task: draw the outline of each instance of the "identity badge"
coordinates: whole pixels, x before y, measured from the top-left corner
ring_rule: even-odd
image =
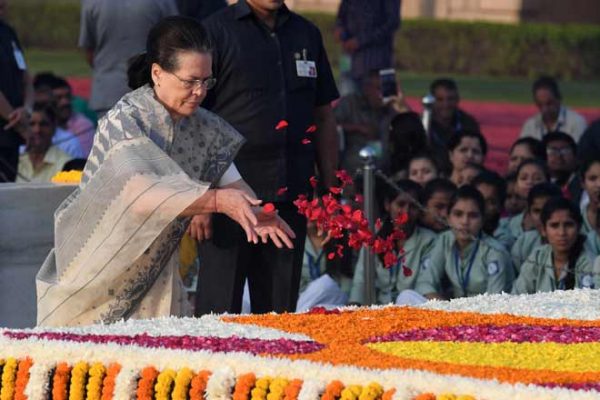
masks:
[[[298,77],[317,78],[317,73],[316,64],[314,61],[300,60],[296,60],[297,75]]]
[[[14,41],[12,43],[14,57],[17,65],[19,69],[25,71],[27,68],[23,54]]]

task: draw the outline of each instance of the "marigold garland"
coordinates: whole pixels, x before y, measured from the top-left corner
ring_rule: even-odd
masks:
[[[256,382],[256,377],[254,373],[247,373],[238,377],[234,390],[232,398],[234,400],[248,400],[250,393]]]
[[[435,394],[431,393],[423,393],[416,396],[414,400],[436,400],[436,398]]]
[[[267,400],[282,400],[284,393],[285,389],[289,383],[288,379],[280,378],[275,378],[269,386],[269,392],[267,395]]]
[[[52,183],[75,184],[79,184],[81,181],[83,175],[82,171],[76,170],[71,170],[69,171],[61,171],[55,174],[51,179]]]
[[[113,397],[116,380],[116,378],[119,373],[121,369],[121,365],[118,363],[112,363],[108,368],[103,384],[101,400],[111,400]]]
[[[189,396],[190,400],[204,400],[207,383],[211,375],[211,372],[206,370],[202,370],[195,375],[192,379],[190,387]]]
[[[383,387],[379,384],[375,382],[370,382],[367,386],[363,387],[362,391],[357,399],[362,400],[375,400],[380,398],[383,394]]]
[[[71,371],[71,367],[65,362],[60,362],[56,367],[52,381],[52,400],[66,400],[68,395],[68,385]]]
[[[25,389],[29,380],[29,371],[34,362],[28,357],[19,362],[16,378],[15,385],[15,389],[14,400],[27,400],[27,396],[25,394]]]
[[[386,391],[385,391],[382,396],[382,400],[392,400],[393,397],[396,392],[396,389],[390,389]]]
[[[251,390],[251,400],[265,400],[267,396],[268,391],[272,378],[267,376],[256,379],[255,388]]]
[[[339,399],[344,388],[344,386],[342,382],[338,380],[334,380],[327,385],[325,391],[322,396],[320,400],[334,400]]]
[[[15,391],[15,384],[18,362],[17,364],[17,360],[11,357],[7,359],[2,371],[0,395],[0,400],[13,400],[14,395]]]
[[[284,400],[297,400],[300,391],[302,387],[303,381],[299,379],[293,379],[288,385],[285,389],[284,394]]]
[[[69,392],[69,400],[84,400],[86,395],[86,386],[89,366],[86,362],[82,361],[76,364],[73,368],[71,374],[71,382]]]
[[[155,400],[169,400],[172,390],[174,381],[176,377],[176,372],[171,369],[166,369],[159,374],[155,385]]]
[[[360,395],[361,394],[363,389],[362,386],[358,385],[350,385],[345,388],[342,391],[340,399],[343,400],[357,400]]]
[[[104,377],[106,373],[106,369],[102,363],[96,363],[89,369],[89,378],[86,387],[87,391],[87,395],[86,400],[101,400],[102,388]]]
[[[158,371],[154,367],[150,366],[145,368],[141,371],[141,379],[139,380],[137,390],[136,389],[137,400],[153,400],[154,396],[154,389],[155,381],[158,375]]]
[[[184,367],[178,371],[175,380],[172,396],[172,400],[187,400],[188,397],[189,387],[194,374],[191,369]]]

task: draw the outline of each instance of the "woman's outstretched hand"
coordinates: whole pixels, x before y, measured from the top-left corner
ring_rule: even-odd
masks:
[[[255,211],[258,223],[255,227],[255,231],[261,239],[263,243],[267,243],[269,237],[276,247],[281,248],[286,247],[290,249],[294,248],[292,240],[296,237],[294,232],[289,226],[278,214],[276,210],[267,211],[263,208],[259,209],[255,208]]]
[[[253,211],[252,207],[260,205],[262,201],[253,197],[242,190],[231,188],[215,189],[215,204],[216,212],[225,214],[238,223],[242,227],[246,234],[248,242],[258,243],[258,235],[256,228],[258,221],[257,217]]]

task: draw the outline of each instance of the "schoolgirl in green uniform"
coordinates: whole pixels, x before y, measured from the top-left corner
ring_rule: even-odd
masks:
[[[518,195],[524,199],[527,199],[529,192],[533,186],[539,183],[550,181],[550,176],[547,168],[543,162],[535,159],[532,159],[522,162],[517,171],[517,178],[515,186],[515,190]],[[519,236],[524,232],[535,228],[530,216],[529,217],[525,211],[512,217],[501,219],[499,226],[493,236],[511,247]]]
[[[450,292],[447,297],[458,297],[471,296],[484,293],[498,293],[510,290],[514,275],[509,254],[499,242],[482,232],[484,210],[485,206],[483,198],[479,191],[469,184],[458,189],[449,206],[449,222],[451,229],[439,235],[432,251],[429,261],[423,265],[415,287],[416,291],[428,298],[444,298],[442,282],[445,277],[449,280]]]
[[[541,214],[542,232],[548,244],[535,248],[521,268],[520,273],[513,285],[512,294],[529,294],[539,292],[547,292],[577,288],[600,288],[600,271],[594,268],[593,259],[584,246],[585,238],[580,232],[582,220],[578,207],[565,198],[555,197],[546,202]]]
[[[589,197],[589,203],[580,209],[583,220],[582,229],[582,233],[587,235],[589,233],[598,229],[598,223],[600,204],[600,156],[594,156],[596,157],[585,160],[582,164],[580,170],[580,177],[583,189],[586,191]]]
[[[447,221],[448,207],[451,199],[458,188],[449,180],[442,178],[436,178],[427,183],[421,192],[419,201],[425,208],[420,217],[420,225],[436,233],[444,232],[448,227]]]
[[[408,180],[400,180],[395,183],[402,192],[398,192],[395,188],[386,188],[384,195],[384,207],[389,216],[378,233],[380,237],[385,237],[391,233],[394,228],[394,221],[401,213],[405,213],[409,216],[407,222],[399,227],[406,235],[406,239],[397,241],[396,245],[398,250],[403,249],[404,253],[397,264],[389,268],[385,268],[380,256],[376,256],[376,300],[379,305],[394,302],[399,293],[405,290],[413,288],[422,266],[429,257],[436,235],[431,231],[418,225],[420,213],[418,206],[415,202],[419,197],[421,188],[418,183]],[[350,303],[364,304],[365,300],[364,273],[364,252],[369,251],[363,248],[360,252],[356,266],[349,299]]]
[[[513,264],[518,272],[521,266],[527,259],[529,255],[536,247],[544,244],[542,234],[541,213],[544,206],[549,199],[553,197],[560,197],[562,194],[560,188],[556,185],[548,182],[544,182],[534,186],[530,191],[527,200],[527,209],[526,211],[531,218],[535,227],[536,228],[525,232],[518,237],[511,249],[511,253]]]

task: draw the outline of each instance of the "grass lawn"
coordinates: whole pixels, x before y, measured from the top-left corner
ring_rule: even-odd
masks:
[[[514,103],[531,103],[530,89],[531,81],[523,78],[477,77],[471,76],[454,76],[459,85],[462,98],[472,100],[513,102]],[[26,57],[32,72],[51,71],[63,76],[89,76],[91,72],[84,59],[83,53],[77,50],[51,50],[27,49]],[[574,81],[560,83],[566,103],[571,106],[584,107],[600,107],[600,81]],[[420,97],[425,94],[431,81],[444,74],[415,73],[403,71],[399,73],[400,83],[406,95]]]

